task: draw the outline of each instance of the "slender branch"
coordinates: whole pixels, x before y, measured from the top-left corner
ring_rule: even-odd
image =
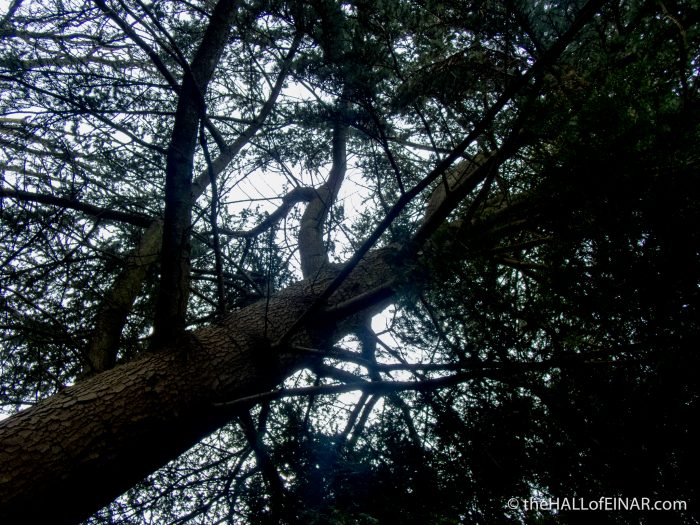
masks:
[[[219,156],[212,161],[213,173],[218,174],[226,167],[241,150],[255,135],[260,129],[273,110],[290,70],[295,55],[301,42],[302,34],[297,33],[287,54],[282,64],[273,89],[268,98],[262,106],[258,114],[253,121],[238,137],[234,142],[222,149]],[[208,184],[211,174],[207,169],[192,182],[192,199],[195,200],[201,195]]]
[[[537,270],[547,271],[552,268],[542,264],[532,263],[526,261],[522,261],[506,257],[495,256],[494,260],[499,263],[516,269]]]
[[[347,420],[344,430],[337,438],[336,453],[339,454],[346,445],[351,432],[370,396],[367,393],[363,392],[360,397],[360,398],[353,408]]]
[[[108,209],[81,202],[72,198],[68,198],[7,188],[0,188],[0,199],[8,198],[19,201],[40,203],[54,206],[65,209],[71,209],[82,212],[99,220],[116,221],[131,224],[140,227],[147,227],[154,221],[151,217]]]
[[[153,13],[151,9],[140,0],[136,0],[136,2],[143,11],[147,14],[151,21],[156,27],[165,37],[172,48],[172,53],[184,69],[189,67],[186,58],[180,49],[175,40],[172,36]],[[126,7],[122,2],[122,6]]]
[[[316,360],[328,358],[341,360],[353,363],[369,369],[373,367],[373,363],[353,352],[351,352],[335,346],[329,349],[325,350],[318,349],[294,345],[290,345],[289,350],[302,354],[307,355],[311,358]]]
[[[367,110],[373,121],[377,129],[379,136],[379,141],[394,172],[397,184],[401,193],[405,193],[405,189],[402,178],[401,171],[392,152],[385,132],[383,123],[380,120],[372,104],[368,102],[367,106]]]
[[[217,407],[240,407],[253,405],[261,402],[293,397],[303,397],[311,395],[334,395],[356,391],[372,394],[389,394],[405,391],[426,392],[451,387],[471,380],[483,378],[504,379],[514,374],[570,366],[637,365],[641,362],[637,359],[612,359],[604,360],[562,359],[537,362],[509,363],[485,365],[479,369],[460,372],[441,377],[407,381],[365,381],[356,377],[353,382],[345,384],[320,385],[316,386],[284,389],[277,389],[262,393],[244,397],[228,402],[213,404]]]
[[[200,120],[200,142],[208,169],[212,175],[210,178],[212,194],[209,219],[212,231],[213,246],[214,250],[218,305],[217,308],[217,314],[222,317],[226,310],[226,297],[221,250],[221,246],[218,228],[218,213],[217,209],[219,200],[218,189],[214,172],[211,165],[211,159],[204,131],[204,122]]]
[[[354,383],[367,381],[364,379],[359,377],[351,372],[346,371],[332,366],[321,363],[316,363],[313,367],[313,371],[318,375],[322,377],[331,378],[337,381],[345,383]]]
[[[155,151],[160,154],[164,154],[168,151],[160,146],[148,142],[140,138],[127,127],[110,118],[105,117],[101,111],[94,111],[70,92],[64,95],[42,88],[33,83],[25,81],[23,79],[5,75],[0,75],[0,80],[4,80],[11,83],[15,83],[36,93],[50,97],[65,103],[70,106],[76,108],[75,112],[78,114],[86,114],[93,117],[109,127],[127,135],[129,139],[145,148]]]
[[[7,14],[3,18],[0,22],[0,29],[11,28],[10,22],[16,11],[21,6],[22,0],[13,0],[9,6]]]
[[[248,412],[243,412],[238,419],[247,441],[254,454],[266,482],[269,488],[274,512],[277,516],[281,516],[284,504],[286,493],[282,479],[268,452],[262,439],[262,432],[256,429],[252,418]]]
[[[370,396],[366,404],[362,407],[362,411],[359,419],[355,425],[349,440],[346,445],[347,449],[351,450],[354,449],[361,434],[364,429],[371,414],[376,404],[381,398],[380,396]]]
[[[493,255],[507,253],[525,250],[545,244],[552,242],[553,237],[549,236],[541,237],[527,241],[491,248],[488,253]]]
[[[112,9],[106,4],[105,0],[93,0],[100,10],[104,12],[106,16],[115,22],[123,32],[145,52],[151,61],[176,94],[180,92],[180,87],[174,76],[167,67],[156,51],[151,48],[134,30],[131,26]]]

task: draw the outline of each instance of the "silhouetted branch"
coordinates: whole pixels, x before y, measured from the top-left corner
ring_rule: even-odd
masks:
[[[8,198],[25,202],[32,202],[50,205],[66,209],[71,209],[82,212],[99,220],[116,221],[130,224],[141,227],[147,227],[152,223],[153,219],[147,216],[107,209],[89,204],[70,198],[60,197],[52,195],[42,194],[7,188],[0,188],[0,199]]]
[[[297,187],[287,194],[282,199],[282,204],[262,222],[249,230],[231,230],[224,227],[219,227],[219,233],[226,236],[236,238],[251,238],[259,235],[273,226],[287,215],[294,205],[301,202],[308,202],[314,198],[316,194],[316,190],[308,187]]]

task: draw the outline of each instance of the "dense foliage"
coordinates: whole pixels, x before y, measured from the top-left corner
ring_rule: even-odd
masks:
[[[323,350],[323,358],[285,380],[290,395],[259,403],[92,517],[87,523],[357,523],[698,523],[697,442],[700,294],[700,105],[700,5],[691,0],[601,2],[559,55],[549,55],[589,5],[576,1],[366,0],[297,2],[252,0],[236,2],[235,19],[207,89],[195,153],[187,327],[194,329],[278,292],[301,277],[305,209],[337,169],[336,144],[346,129],[347,170],[320,231],[332,265],[346,262],[400,199],[473,132],[463,158],[495,150],[498,164],[405,261],[397,261],[390,305],[381,316],[357,315],[351,333]],[[149,352],[159,287],[158,242],[143,252],[146,232],[162,226],[167,158],[182,87],[214,9],[213,1],[13,1],[0,22],[0,334],[0,404],[7,415],[55,394],[71,384]],[[650,512],[529,511],[507,506],[510,498],[616,498],[687,501],[687,510]],[[410,246],[429,219],[424,209],[442,175],[425,191],[408,201],[373,247]],[[106,366],[95,358],[106,312],[117,325]],[[384,386],[330,395],[319,387],[361,381]],[[135,298],[110,310],[135,267]]]

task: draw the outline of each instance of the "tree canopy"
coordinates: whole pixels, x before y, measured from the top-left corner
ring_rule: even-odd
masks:
[[[700,5],[694,0],[539,1],[335,0],[92,0],[12,0],[0,14],[0,411],[0,523],[168,524],[589,523],[699,523],[697,473],[700,256]],[[670,510],[591,511],[530,509],[522,502],[549,498],[594,502],[606,497],[683,503]]]

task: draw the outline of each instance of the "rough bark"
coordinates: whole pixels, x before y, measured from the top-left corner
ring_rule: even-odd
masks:
[[[75,523],[99,509],[148,474],[183,452],[233,417],[235,413],[221,403],[267,391],[305,363],[309,356],[284,347],[273,350],[272,343],[284,334],[325,288],[335,275],[329,271],[312,280],[308,279],[287,288],[268,303],[263,301],[231,313],[220,322],[202,329],[179,341],[177,351],[168,348],[94,376],[0,423],[0,523]],[[331,299],[330,305],[343,302],[386,281],[393,271],[389,262],[393,250],[386,249],[373,253],[360,264]],[[291,340],[291,344],[318,348],[346,331],[342,324],[316,322],[313,330],[299,330]]]

